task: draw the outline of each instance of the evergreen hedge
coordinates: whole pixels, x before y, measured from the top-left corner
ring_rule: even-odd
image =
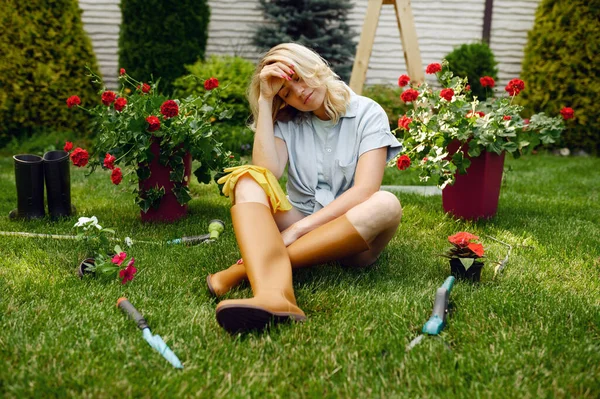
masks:
[[[563,134],[562,145],[572,148],[580,148],[596,154],[600,153],[600,110],[598,104],[600,97],[600,63],[598,62],[600,49],[600,0],[573,0],[569,1],[543,0],[537,9],[534,27],[529,33],[523,64],[522,78],[527,85],[519,101],[526,107],[527,112],[543,111],[552,115],[557,115],[562,107],[569,106],[575,110],[575,119],[567,124],[567,128]]]
[[[207,39],[210,10],[206,0],[181,0],[175,1],[153,0],[121,0],[122,21],[119,39],[119,67],[125,68],[129,75],[144,81],[160,78],[160,92],[169,93],[173,90],[173,81],[186,73],[184,65],[193,63],[200,58],[204,58]]]
[[[4,144],[12,137],[20,137],[41,129],[74,130],[84,134],[88,120],[86,113],[78,112],[68,109],[65,102],[68,97],[75,94],[80,97],[84,106],[97,99],[96,90],[86,74],[85,65],[97,70],[96,63],[90,40],[84,32],[81,17],[82,12],[79,8],[77,0],[4,0],[0,20],[0,55],[0,144]]]
[[[497,81],[497,76],[498,70],[494,55],[488,45],[484,43],[471,43],[461,45],[448,54],[445,58],[449,63],[449,68],[455,76],[466,77],[471,87],[471,94],[482,101],[493,95],[493,89],[481,87],[480,78],[484,76],[489,76],[493,78]]]

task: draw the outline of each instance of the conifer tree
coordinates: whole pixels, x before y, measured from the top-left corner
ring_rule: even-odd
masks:
[[[350,0],[260,0],[259,8],[263,12],[266,24],[258,26],[253,38],[253,42],[260,51],[265,51],[278,44],[286,42],[295,42],[306,46],[314,50],[330,63],[333,70],[344,80],[348,82],[352,68],[356,44],[353,40],[355,35],[348,23],[348,14],[353,6]]]

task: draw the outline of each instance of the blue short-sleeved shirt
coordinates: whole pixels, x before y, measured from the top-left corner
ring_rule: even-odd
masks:
[[[311,214],[326,206],[352,186],[359,157],[366,152],[378,148],[387,147],[387,161],[401,152],[402,146],[390,131],[388,118],[382,107],[371,99],[352,93],[350,102],[346,112],[335,125],[316,120],[311,114],[301,114],[287,122],[276,121],[274,128],[275,136],[285,141],[289,158],[287,190],[289,200],[293,206],[305,214]],[[315,129],[314,124],[320,124],[320,128]]]

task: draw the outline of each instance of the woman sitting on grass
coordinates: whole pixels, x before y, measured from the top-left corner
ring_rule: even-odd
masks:
[[[217,305],[216,314],[219,324],[231,333],[265,328],[272,321],[305,320],[305,314],[297,305],[292,285],[292,269],[337,260],[346,266],[363,267],[373,264],[397,230],[402,214],[398,198],[391,193],[379,191],[386,163],[400,151],[401,145],[391,133],[386,113],[378,104],[367,98],[354,94],[317,53],[301,45],[286,42],[273,48],[258,63],[247,95],[253,112],[255,133],[252,164],[226,170],[231,173],[220,180],[224,185],[223,192],[232,198],[232,222],[242,259],[227,269],[207,277],[209,291],[220,297],[247,277],[253,290],[254,298],[222,301]],[[284,171],[288,165],[287,199],[277,182]]]

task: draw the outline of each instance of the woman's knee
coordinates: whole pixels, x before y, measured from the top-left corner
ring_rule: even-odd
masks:
[[[395,224],[399,223],[402,217],[402,209],[400,201],[394,194],[386,191],[378,191],[371,196],[368,201],[374,217],[375,218],[387,221],[391,224]]]
[[[268,199],[266,194],[260,184],[249,175],[245,175],[240,177],[236,183],[234,190],[235,190],[235,203],[254,202],[260,202],[268,205]]]

